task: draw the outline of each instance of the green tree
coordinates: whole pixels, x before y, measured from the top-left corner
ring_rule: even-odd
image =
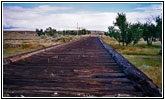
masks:
[[[152,45],[152,42],[155,41],[156,41],[156,26],[152,23],[145,23],[143,26],[143,31],[142,36],[145,41],[147,41],[148,46],[149,45]]]
[[[91,31],[87,30],[87,34],[91,34]]]
[[[124,47],[124,45],[129,46],[127,45],[132,43],[134,44],[138,43],[138,42],[140,39],[142,35],[141,36],[142,32],[142,25],[140,23],[136,23],[132,24],[131,23],[127,23],[125,14],[121,13],[120,15],[118,12],[118,15],[116,19],[116,21],[113,26],[108,27],[108,32],[105,34],[111,37],[114,37],[119,43],[119,45],[121,41]],[[119,28],[117,29],[116,30],[114,26],[117,26]]]
[[[38,36],[44,35],[43,29],[38,30],[40,29],[36,29],[36,34],[37,32]]]
[[[107,35],[107,36],[115,38],[119,43],[120,46],[121,38],[121,32],[118,30],[113,27],[115,26],[109,26],[108,29],[108,33],[107,31],[105,35]]]
[[[54,38],[57,37],[58,33],[56,30],[57,29],[52,29],[51,31],[52,35]]]
[[[62,32],[63,35],[66,35],[66,31],[64,29]]]
[[[162,44],[162,20],[161,16],[157,16],[157,17],[150,19],[143,25],[143,32],[142,36],[145,41],[147,41],[148,46],[149,45],[152,45],[152,42],[157,40],[158,38],[160,42],[161,41]],[[156,23],[151,23],[154,21]]]
[[[51,27],[47,28],[46,27],[45,33],[50,36],[55,37],[57,36],[57,32],[56,29],[52,29]]]
[[[118,13],[116,18],[116,22],[113,24],[118,27],[121,33],[121,41],[124,47],[126,40],[127,36],[127,32],[128,24],[126,21],[126,15],[123,13]]]
[[[81,29],[83,30],[79,30],[78,33],[80,35],[84,35],[92,33],[91,32],[85,29]]]
[[[161,16],[157,16],[155,20],[156,22],[156,31],[157,37],[161,43],[162,45],[162,17]],[[162,53],[162,46],[160,50],[158,53],[160,56]]]
[[[131,35],[131,37],[127,35],[127,37],[131,38],[132,41],[130,42],[133,42],[133,45],[137,44],[140,39],[141,39],[143,30],[142,27],[142,25],[140,23],[137,23],[129,25],[129,31]]]
[[[84,35],[86,34],[86,29],[83,29],[79,31],[79,34]]]
[[[70,34],[70,31],[68,30],[67,29],[65,34],[68,35]]]
[[[114,37],[114,35],[115,35],[117,30],[113,27],[115,26],[109,26],[108,28],[108,32],[105,34],[110,37]]]
[[[125,30],[125,35],[124,40],[127,47],[129,43],[130,44],[133,40],[134,37],[133,34],[132,30],[133,28],[131,24],[129,25],[128,26]]]
[[[157,37],[159,40],[159,42],[160,40],[162,44],[162,17],[161,16],[157,16],[155,20],[156,22],[156,31]]]

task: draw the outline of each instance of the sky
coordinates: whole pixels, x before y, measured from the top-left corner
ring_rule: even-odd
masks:
[[[95,30],[106,31],[108,30],[108,26],[113,26],[113,22],[115,22],[115,18],[117,17],[117,13],[124,13],[126,14],[127,22],[131,23],[135,23],[139,22],[144,23],[148,20],[147,19],[153,16],[157,16],[162,14],[162,4],[160,3],[115,3],[111,2],[107,3],[100,3],[102,2],[96,3],[59,3],[55,2],[53,3],[3,3],[3,29],[6,30],[35,30],[36,28],[41,29],[46,29],[47,27],[51,27],[58,30],[76,30],[77,28],[77,24],[78,22],[78,27],[83,28],[90,30]]]

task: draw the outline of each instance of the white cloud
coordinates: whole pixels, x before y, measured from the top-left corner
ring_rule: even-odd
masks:
[[[148,18],[155,17],[161,14],[162,13],[156,12],[128,12],[130,13],[126,13],[128,23],[129,22],[134,23],[138,22],[145,23],[146,22]]]
[[[140,10],[144,10],[146,12],[161,12],[162,10],[162,5],[158,4],[160,5],[156,4],[154,4],[154,5],[143,7],[138,7],[135,9]]]
[[[9,11],[25,12],[30,12],[28,11],[35,13],[42,13],[50,11],[64,10],[74,9],[71,7],[57,6],[56,6],[43,5],[33,8],[25,8],[18,6],[4,6],[4,10]]]
[[[39,6],[35,8],[25,8],[17,6],[12,6],[14,7],[8,6],[4,7],[3,10],[3,26],[6,27],[19,27],[14,29],[16,30],[16,29],[20,30],[21,28],[24,29],[30,29],[42,28],[44,29],[48,27],[52,27],[55,28],[59,30],[68,29],[76,29],[77,25],[77,21],[79,24],[79,26],[90,30],[100,30],[107,31],[108,27],[109,26],[113,25],[113,20],[114,22],[117,15],[117,13],[109,12],[86,12],[88,11],[83,12],[63,13],[56,13],[56,11],[66,10],[67,11],[74,8],[68,7],[48,6],[46,5],[44,6]],[[128,21],[133,23],[138,21],[143,22],[145,22],[147,17],[151,17],[152,15],[157,16],[155,15],[160,15],[160,12],[128,12],[127,14],[126,12],[127,19]]]

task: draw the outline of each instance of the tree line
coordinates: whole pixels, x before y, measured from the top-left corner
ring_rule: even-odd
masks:
[[[161,41],[162,44],[162,17],[160,16],[154,17],[156,18],[152,17],[154,18],[148,20],[147,22],[143,24],[139,22],[137,23],[128,23],[126,18],[126,14],[122,13],[118,13],[116,19],[114,20],[116,20],[113,24],[113,26],[109,26],[108,28],[108,32],[105,33],[105,35],[115,38],[119,43],[120,44],[121,42],[123,46],[127,46],[132,43],[133,45],[137,44],[140,39],[142,38],[146,41],[148,45],[152,45],[152,42],[157,40]],[[154,24],[153,22],[154,20]]]
[[[84,35],[92,33],[90,31],[85,29],[79,30],[69,30],[57,31],[57,30],[50,27],[46,28],[45,30],[41,29],[36,29],[36,34],[37,32],[38,36],[47,35],[53,37],[57,37],[59,35]]]

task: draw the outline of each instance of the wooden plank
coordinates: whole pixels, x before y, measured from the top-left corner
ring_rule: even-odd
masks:
[[[121,84],[115,85],[117,84],[113,85],[115,84],[104,84],[106,85],[100,84],[87,84],[73,83],[75,84],[71,83],[62,83],[62,81],[60,85],[60,83],[56,84],[58,83],[47,85],[29,85],[25,86],[13,85],[9,85],[11,86],[4,85],[4,88],[9,88],[11,90],[20,90],[18,89],[25,90],[64,90],[62,91],[66,90],[70,90],[77,91],[75,90],[84,91],[98,91],[102,90],[113,91],[121,90],[130,91],[136,91],[134,87],[129,84]],[[69,88],[68,86],[69,84]]]
[[[127,76],[123,73],[99,73],[94,75],[91,77],[100,78],[108,78],[121,77],[119,78],[124,77],[125,77]]]
[[[33,96],[44,97],[48,96],[49,97],[53,96],[58,97],[63,96],[61,97],[70,96],[111,96],[157,96],[155,95],[149,94],[149,90],[147,93],[140,89],[138,89],[143,87],[136,87],[140,83],[131,79],[137,77],[131,77],[126,71],[113,54],[112,55],[104,45],[99,40],[99,38],[92,37],[86,38],[75,42],[69,43],[64,46],[59,46],[58,49],[54,47],[45,51],[14,61],[4,65],[3,72],[3,85],[4,93],[8,92],[10,96]],[[141,81],[143,85],[147,81]],[[128,63],[127,61],[123,63]],[[134,73],[134,71],[130,73]],[[153,89],[148,89],[151,90]]]
[[[40,90],[28,90],[30,91],[24,90],[18,90],[16,91],[9,91],[9,95],[10,93],[12,94],[16,94],[25,96],[29,96],[31,94],[32,97],[36,97],[35,93],[36,94],[46,94],[48,96],[53,96],[58,97],[62,96],[60,97],[65,97],[65,95],[68,97],[78,96],[83,97],[91,97],[104,96],[119,97],[123,97],[138,96],[143,96],[143,94],[139,92],[122,91],[117,91],[119,92],[112,91],[112,92],[104,90],[102,91],[92,91],[88,92],[88,91],[83,92],[79,91],[71,91],[67,90],[61,91],[59,90],[55,91],[47,90],[49,91],[44,90],[40,91],[42,90],[38,91]],[[43,98],[46,95],[42,95]]]

